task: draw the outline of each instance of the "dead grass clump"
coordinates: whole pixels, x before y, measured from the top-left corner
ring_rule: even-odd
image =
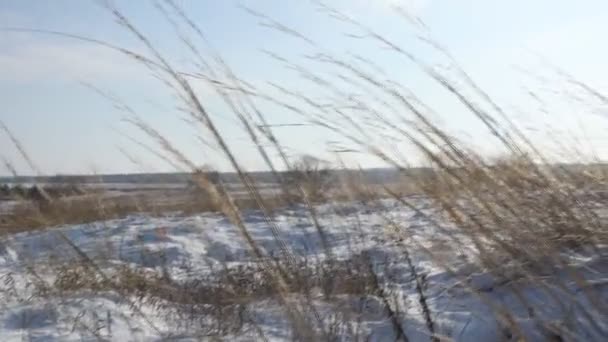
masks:
[[[192,193],[187,193],[159,202],[156,197],[147,195],[137,196],[104,197],[104,194],[83,196],[76,198],[61,198],[42,202],[22,201],[12,207],[10,211],[0,217],[0,232],[9,233],[28,231],[69,224],[82,224],[100,221],[123,218],[135,214],[146,214],[152,216],[160,216],[172,213],[180,213],[186,215],[190,215],[203,212],[215,212],[220,211],[217,203],[213,202],[206,193],[197,191]],[[269,196],[265,199],[268,209],[272,210],[283,207],[293,202],[293,199],[282,196]],[[240,210],[253,209],[259,209],[258,204],[255,199],[243,197],[234,199],[235,206]]]
[[[18,204],[12,208],[10,212],[3,217],[3,221],[0,225],[0,231],[8,233],[13,233],[23,231],[28,231],[67,224],[77,224],[121,218],[133,213],[142,212],[142,207],[136,203],[131,203],[127,201],[109,200],[103,200],[93,196],[91,197],[72,199],[59,199],[46,202],[42,205],[25,201]]]
[[[261,264],[255,263],[215,269],[202,277],[179,281],[172,278],[166,269],[159,272],[153,270],[123,266],[113,269],[110,277],[101,277],[86,263],[69,263],[58,267],[55,271],[56,275],[52,288],[62,292],[75,292],[84,290],[97,292],[104,291],[118,291],[131,294],[140,298],[155,298],[178,304],[206,304],[227,305],[249,303],[274,297],[273,280]],[[375,284],[374,276],[369,273],[369,260],[362,257],[354,257],[350,260],[315,263],[303,262],[296,266],[285,266],[288,292],[298,294],[323,294],[326,299],[336,295],[350,294],[361,296],[374,292],[370,290]]]
[[[441,207],[445,216],[474,241],[482,259],[486,260],[492,268],[500,268],[504,260],[517,261],[520,266],[537,270],[560,265],[560,255],[568,251],[575,252],[598,245],[605,236],[605,223],[599,218],[594,206],[587,200],[583,200],[585,192],[581,193],[577,187],[578,176],[554,166],[534,164],[526,155],[508,159],[503,159],[493,164],[473,161],[482,158],[472,157],[458,168],[440,168],[437,173],[439,179],[431,184],[421,184],[423,191]]]
[[[274,302],[276,298],[274,280],[262,264],[257,263],[227,267],[221,267],[204,274],[196,275],[183,280],[173,279],[168,270],[158,271],[136,267],[121,266],[105,271],[106,276],[102,276],[86,262],[66,264],[56,268],[54,282],[47,286],[46,296],[60,296],[65,297],[82,294],[105,294],[114,293],[134,299],[138,305],[152,306],[158,314],[165,315],[168,321],[175,321],[177,325],[195,327],[197,332],[206,336],[225,336],[229,334],[243,334],[245,329],[251,329],[253,324],[247,313],[250,307],[266,301]],[[295,298],[322,298],[329,305],[344,306],[343,298],[346,294],[351,298],[377,298],[381,301],[386,293],[382,292],[379,278],[370,267],[370,261],[364,254],[348,260],[316,263],[304,262],[295,266],[284,265],[288,296]],[[283,263],[284,259],[275,261]]]

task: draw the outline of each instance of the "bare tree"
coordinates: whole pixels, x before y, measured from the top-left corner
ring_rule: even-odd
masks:
[[[295,187],[300,187],[307,195],[311,200],[318,201],[326,199],[331,186],[331,172],[327,163],[320,159],[310,155],[301,155],[297,161],[292,164],[292,169],[286,173],[285,181],[290,189],[298,189]],[[294,194],[299,193],[298,191],[294,190]]]

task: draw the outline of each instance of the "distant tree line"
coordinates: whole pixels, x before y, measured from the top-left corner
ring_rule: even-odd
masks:
[[[86,192],[81,187],[75,184],[59,185],[48,185],[44,186],[38,185],[20,185],[22,184],[12,185],[2,184],[0,187],[0,200],[30,200],[39,201],[45,199],[49,199],[80,195],[84,194]]]

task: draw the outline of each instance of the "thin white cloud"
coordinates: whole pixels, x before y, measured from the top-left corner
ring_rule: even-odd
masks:
[[[9,82],[34,82],[43,81],[53,78],[103,79],[122,80],[129,78],[136,77],[135,73],[142,70],[134,63],[130,63],[126,57],[106,48],[92,44],[64,39],[56,39],[44,34],[21,32],[5,32],[0,33],[0,81]],[[36,27],[37,25],[30,16],[20,12],[4,10],[0,14],[0,26],[7,28],[12,27]]]
[[[66,78],[113,80],[125,80],[137,78],[142,76],[142,69],[131,61],[127,57],[103,47],[84,43],[56,43],[42,39],[36,39],[22,34],[18,36],[4,37],[1,44],[8,48],[0,50],[0,80],[7,82],[35,82],[48,80],[52,78]]]

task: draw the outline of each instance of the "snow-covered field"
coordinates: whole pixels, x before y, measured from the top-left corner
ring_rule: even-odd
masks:
[[[532,282],[510,276],[498,277],[475,266],[474,249],[452,229],[435,227],[425,215],[434,216],[429,204],[419,198],[418,203],[426,215],[405,208],[394,201],[384,201],[375,206],[354,204],[324,205],[318,208],[322,227],[326,231],[332,254],[336,259],[350,261],[354,255],[368,254],[385,290],[392,299],[392,310],[400,312],[399,320],[409,341],[429,341],[429,332],[420,304],[415,280],[407,262],[408,255],[420,277],[424,278],[424,289],[437,337],[459,341],[543,340],[558,336],[551,331],[559,331],[563,340],[602,341],[608,331],[608,319],[604,316],[608,302],[608,262],[598,256],[570,255],[572,269],[545,275]],[[0,242],[0,341],[33,340],[42,341],[110,340],[123,341],[197,340],[199,332],[193,324],[176,316],[168,316],[146,303],[112,293],[82,291],[57,295],[36,294],[34,282],[54,282],[56,272],[45,266],[82,258],[63,237],[67,238],[105,271],[120,263],[158,270],[164,267],[175,280],[202,279],[216,268],[256,264],[238,230],[223,216],[212,212],[189,217],[169,216],[160,219],[137,215],[125,219],[56,228],[51,230],[11,235]],[[277,226],[281,238],[299,259],[318,260],[325,258],[324,250],[304,208],[295,207],[278,212],[270,223],[258,211],[244,211],[246,226],[258,244],[271,254],[277,254],[279,250],[270,228],[271,223]],[[334,328],[335,335],[347,339],[353,339],[352,326],[361,330],[360,337],[375,341],[394,340],[395,332],[383,302],[377,297],[356,298],[347,294],[339,296],[340,313],[349,308],[358,315],[336,315],[338,304],[326,302],[321,294],[314,294],[312,299],[322,320]],[[284,310],[273,298],[261,298],[246,304],[247,327],[235,335],[226,334],[224,340],[290,340],[292,336]],[[584,288],[571,275],[573,271],[587,279]],[[454,247],[453,236],[465,241],[463,246]],[[351,326],[330,325],[334,322],[348,321]],[[516,325],[520,331],[503,328]],[[512,319],[516,324],[505,324]]]

